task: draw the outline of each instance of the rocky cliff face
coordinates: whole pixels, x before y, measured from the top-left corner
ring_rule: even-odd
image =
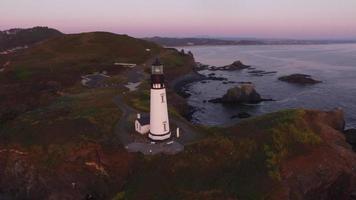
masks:
[[[337,110],[330,112],[324,112],[308,111],[307,118],[308,123],[314,130],[319,132],[319,136],[323,142],[318,147],[308,148],[308,153],[302,153],[294,158],[285,160],[281,167],[282,183],[281,181],[282,188],[275,195],[276,199],[354,199],[356,194],[356,155],[352,150],[349,144],[345,143],[345,136],[341,133],[344,127],[343,114],[341,110]]]
[[[134,156],[129,154],[122,149],[115,148],[110,150],[104,149],[99,145],[95,144],[88,144],[77,148],[70,154],[63,155],[65,160],[57,163],[58,155],[49,155],[45,153],[41,149],[31,150],[20,149],[19,147],[1,147],[0,152],[0,200],[2,195],[12,196],[12,199],[77,199],[108,199],[121,189],[130,173],[134,162]]]

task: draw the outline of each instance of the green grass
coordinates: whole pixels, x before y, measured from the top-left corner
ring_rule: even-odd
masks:
[[[177,54],[169,54],[163,57],[162,58],[162,62],[166,64],[167,64],[167,66],[172,68],[173,67],[177,67],[184,66],[186,64],[185,59],[185,57],[181,56],[180,56]]]
[[[54,80],[68,84],[73,84],[79,80],[81,75],[109,69],[115,69],[119,66],[112,65],[116,62],[125,62],[139,64],[143,63],[150,58],[158,54],[162,51],[161,47],[153,43],[123,35],[118,35],[110,33],[98,32],[93,33],[71,34],[61,36],[47,40],[28,49],[21,53],[15,55],[11,60],[11,67],[14,69],[13,78],[17,80],[37,79]],[[145,49],[152,49],[149,52]]]
[[[59,141],[67,142],[71,143],[82,139],[99,140],[106,138],[114,137],[114,128],[121,115],[119,108],[115,104],[113,99],[117,92],[115,89],[98,89],[94,90],[85,90],[79,93],[66,95],[58,98],[50,105],[21,115],[11,123],[5,124],[2,132],[1,133],[1,137],[20,142],[27,146],[44,144],[47,145],[57,141],[48,141],[52,134],[51,127],[58,127],[59,130],[63,131],[63,134],[58,135],[53,135],[54,138],[58,138]],[[78,125],[74,125],[77,121]],[[72,132],[76,130],[78,132]]]
[[[137,109],[144,112],[149,112],[150,108],[150,94],[148,90],[144,90],[146,91],[139,91],[134,94],[129,98],[131,99],[130,101],[132,106]]]
[[[193,68],[194,64],[195,66],[194,59],[191,57],[186,55],[182,55],[177,51],[171,51],[171,50],[161,56],[162,63],[164,64],[165,68],[165,72],[166,78],[170,79],[174,79],[178,77],[191,72]]]
[[[257,143],[252,139],[247,138],[237,141],[231,140],[231,138],[221,136],[212,136],[202,140],[192,145],[186,146],[185,151],[180,154],[173,156],[163,156],[161,155],[146,157],[141,165],[140,172],[133,176],[125,189],[128,200],[138,198],[137,194],[147,195],[148,199],[184,199],[190,197],[194,194],[197,199],[205,198],[199,194],[215,195],[213,191],[221,192],[221,197],[239,197],[239,199],[262,199],[265,194],[259,182],[267,177],[263,157],[258,155],[260,151]]]
[[[303,120],[304,119],[300,119],[294,123],[283,123],[274,128],[270,129],[272,139],[271,143],[264,145],[265,155],[266,153],[267,158],[266,162],[269,169],[269,175],[276,180],[281,180],[280,173],[280,166],[283,160],[294,153],[299,151],[298,145],[317,145],[321,143],[321,138],[311,130],[307,126]]]
[[[304,116],[304,111],[302,110],[294,109],[296,110],[292,109],[290,110],[283,110],[278,112],[272,113],[267,114],[249,119],[245,120],[241,123],[241,125],[246,126],[254,126],[259,129],[265,130],[273,128],[277,125],[283,123],[287,124],[293,122],[298,119]]]
[[[126,62],[141,63],[145,61],[153,55],[159,53],[160,47],[152,43],[142,40],[137,39],[124,35],[118,35],[110,33],[98,32],[91,33],[87,33],[66,35],[49,40],[38,45],[25,52],[21,57],[22,62],[24,62],[33,67],[50,66],[54,67],[58,64],[78,65],[83,63],[90,64],[103,63]],[[145,51],[149,48],[150,52]]]
[[[69,151],[64,145],[50,145],[47,149],[47,153],[43,154],[43,157],[39,158],[42,163],[42,167],[49,169],[61,163],[63,159]]]
[[[201,131],[206,132],[206,138],[191,145],[186,146],[184,152],[173,156],[164,156],[160,155],[143,157],[140,172],[134,175],[125,189],[126,198],[138,198],[137,194],[142,194],[151,199],[182,199],[193,196],[197,199],[212,197],[217,194],[225,198],[233,197],[240,199],[267,199],[271,192],[278,188],[281,180],[280,169],[282,162],[307,151],[311,147],[318,145],[322,142],[318,134],[311,129],[305,120],[306,110],[286,110],[279,112],[273,113],[247,120],[233,127],[228,128],[206,127],[200,127]],[[155,188],[163,189],[159,191]],[[150,185],[154,185],[153,189]]]
[[[283,160],[299,152],[304,148],[303,145],[317,145],[321,143],[321,138],[314,131],[310,129],[305,119],[306,111],[299,109],[293,110],[286,110],[274,113],[267,114],[262,116],[247,120],[241,123],[241,127],[254,132],[263,131],[263,139],[262,144],[264,153],[266,157],[266,165],[269,171],[268,172],[270,177],[276,180],[281,180],[280,173],[280,166]],[[253,127],[252,129],[247,127]]]
[[[113,200],[125,200],[128,198],[125,198],[125,192],[119,192],[121,193],[117,193],[112,199]]]
[[[31,71],[25,68],[16,68],[14,72],[15,72],[15,79],[20,80],[25,80],[30,78],[32,73]]]

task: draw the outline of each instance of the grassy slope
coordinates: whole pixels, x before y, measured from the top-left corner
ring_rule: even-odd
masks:
[[[9,35],[4,32],[0,32],[0,50],[5,50],[21,46],[21,47],[26,45],[28,46],[45,40],[51,38],[62,35],[62,33],[57,30],[45,27],[33,27],[35,28],[23,29],[17,29],[17,33],[15,34],[9,34]],[[13,29],[9,31],[14,31],[14,29]]]
[[[27,146],[36,145],[64,144],[73,143],[80,141],[99,141],[107,137],[112,138],[114,125],[120,117],[120,111],[112,100],[114,96],[118,94],[119,90],[109,89],[99,89],[95,90],[85,90],[75,94],[69,94],[56,98],[52,103],[47,106],[36,109],[25,113],[19,116],[15,119],[5,124],[1,132],[0,137],[1,143],[16,143]]]
[[[30,172],[43,177],[47,180],[60,183],[68,178],[65,174],[75,177],[87,185],[81,176],[89,172],[82,162],[92,159],[96,161],[95,155],[99,148],[105,153],[101,153],[103,158],[111,156],[115,158],[106,159],[105,168],[113,179],[109,179],[101,174],[92,173],[85,176],[100,183],[87,192],[107,195],[111,193],[106,190],[112,190],[116,192],[133,166],[128,164],[132,158],[122,147],[118,149],[118,143],[113,129],[121,115],[120,111],[113,101],[113,97],[127,90],[123,86],[127,78],[122,75],[123,70],[112,64],[116,62],[143,63],[162,51],[161,47],[152,43],[135,39],[127,36],[107,33],[84,33],[86,34],[67,35],[47,41],[6,59],[11,59],[11,65],[1,77],[0,95],[0,103],[7,113],[0,116],[0,148],[15,148],[28,153],[28,160],[22,163],[34,165],[38,172]],[[85,89],[79,83],[81,75],[106,69],[114,77],[107,81],[119,84],[116,89]],[[47,176],[46,173],[63,173],[63,177]],[[56,83],[54,88],[46,88],[49,81]],[[185,67],[185,63],[180,62],[180,67],[174,64],[174,68]],[[79,160],[67,161],[76,155]],[[11,158],[6,166],[12,168]],[[15,185],[16,188],[27,187],[23,185]],[[112,188],[107,186],[108,182],[113,183]],[[173,65],[169,62],[164,63],[168,66]],[[177,53],[175,59],[181,59]],[[11,177],[9,170],[7,178]],[[177,52],[171,51],[168,55]],[[119,160],[128,158],[128,160],[119,161]],[[93,143],[98,146],[91,147]],[[70,171],[74,169],[79,172]],[[150,52],[145,50],[149,48]]]
[[[140,40],[124,35],[119,35],[108,33],[96,32],[61,36],[44,42],[11,57],[11,65],[6,72],[2,74],[0,90],[1,95],[0,102],[0,144],[7,145],[17,145],[30,149],[36,146],[40,148],[46,148],[52,145],[69,146],[65,151],[70,152],[73,147],[82,142],[97,142],[102,143],[111,142],[115,138],[113,128],[121,115],[120,111],[113,101],[113,97],[126,90],[123,86],[123,81],[127,78],[121,75],[122,69],[112,64],[116,62],[142,63],[161,51],[160,47],[152,43]],[[80,85],[81,75],[102,70],[107,70],[115,77],[111,80],[120,86],[114,89],[86,89]],[[46,88],[48,81],[55,82],[55,88]],[[145,49],[151,49],[150,53]]]
[[[11,62],[6,71],[0,74],[0,121],[6,121],[9,115],[15,115],[42,106],[48,105],[57,95],[53,94],[59,89],[60,90],[73,86],[81,80],[80,76],[89,73],[105,70],[112,74],[116,74],[120,76],[121,68],[112,64],[115,62],[127,62],[140,64],[144,62],[161,51],[161,47],[152,43],[137,39],[124,35],[119,35],[108,33],[97,32],[93,33],[89,33],[66,35],[51,39],[10,57],[6,59]],[[145,49],[151,49],[150,53]],[[14,117],[10,116],[10,120]]]
[[[188,108],[185,100],[174,91],[170,86],[170,82],[176,78],[192,72],[193,68],[195,64],[193,58],[187,54],[184,55],[177,51],[169,49],[167,49],[160,54],[161,61],[164,65],[164,71],[167,84],[168,82],[167,92],[167,96],[169,104],[169,110],[172,114],[176,116],[180,116],[186,114]],[[142,82],[138,90],[125,97],[127,102],[132,106],[137,109],[143,112],[148,112],[150,104],[149,105],[150,96],[149,98],[150,80],[148,79]],[[148,75],[150,72],[150,65],[146,65],[145,71]]]
[[[124,35],[118,35],[110,33],[98,32],[93,33],[89,33],[66,35],[52,39],[41,44],[37,45],[26,51],[14,57],[11,66],[14,72],[14,76],[20,80],[24,80],[41,75],[64,81],[70,78],[68,81],[73,79],[75,75],[97,71],[105,67],[112,66],[114,62],[126,62],[139,64],[144,62],[153,55],[159,53],[160,47],[154,44],[140,40]],[[151,49],[150,53],[145,49]],[[64,72],[71,72],[67,74]]]
[[[312,130],[304,119],[305,112],[301,110],[289,110],[270,114],[249,120],[228,129],[216,128],[205,129],[211,135],[203,140],[186,148],[183,153],[173,156],[160,156],[146,157],[140,171],[129,183],[126,189],[126,197],[134,199],[146,198],[153,199],[212,199],[228,197],[242,199],[260,199],[267,198],[270,193],[278,187],[280,178],[279,173],[279,167],[283,161],[298,154],[314,145],[318,145],[321,141],[317,133]],[[297,128],[297,126],[305,127],[306,130]]]

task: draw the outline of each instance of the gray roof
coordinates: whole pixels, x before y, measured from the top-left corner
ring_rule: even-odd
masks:
[[[150,123],[150,116],[146,114],[143,115],[142,114],[140,119],[137,119],[140,124],[142,125],[140,126],[149,125]]]

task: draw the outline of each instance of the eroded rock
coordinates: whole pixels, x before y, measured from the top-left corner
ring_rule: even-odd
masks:
[[[216,103],[232,104],[247,103],[258,103],[262,101],[270,100],[272,99],[263,99],[259,93],[255,90],[255,86],[252,84],[242,84],[240,85],[229,89],[225,95],[221,98],[220,98],[209,100],[209,102]]]
[[[318,80],[313,79],[310,75],[302,74],[291,74],[293,75],[283,76],[279,78],[280,81],[284,81],[289,83],[302,84],[302,85],[309,84],[315,84],[323,82]]]

